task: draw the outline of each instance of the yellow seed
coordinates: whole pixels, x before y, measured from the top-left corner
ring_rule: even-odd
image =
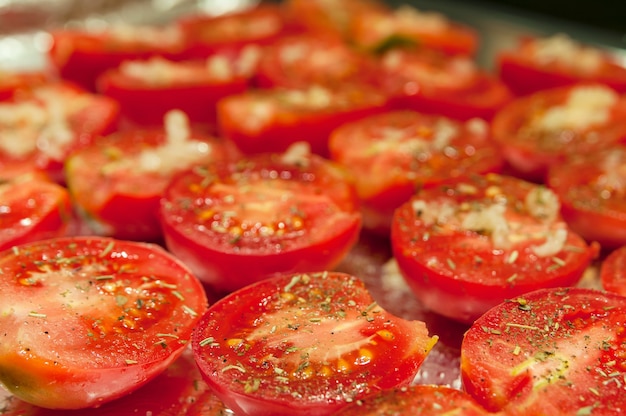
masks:
[[[333,371],[329,366],[325,365],[319,370],[318,375],[325,377],[329,377],[333,375]]]
[[[485,193],[487,197],[494,197],[503,193],[500,187],[496,186],[490,186],[486,189]]]
[[[349,362],[346,360],[345,359],[339,358],[337,362],[337,370],[341,372],[347,372],[351,370],[351,366]]]
[[[226,344],[230,347],[235,347],[243,343],[243,339],[237,338],[231,338],[226,341]]]
[[[360,365],[364,365],[368,364],[372,361],[373,357],[373,352],[368,349],[364,348],[360,348],[362,349],[359,349],[359,356],[355,362],[355,364]]]
[[[381,330],[377,331],[377,333],[383,340],[388,341],[393,341],[395,338],[395,336],[391,331],[382,329],[384,330]]]
[[[309,366],[298,372],[299,377],[303,379],[308,379],[314,376],[314,371],[312,367],[310,366]]]
[[[280,294],[281,300],[282,300],[286,302],[291,302],[295,300],[297,296],[292,293],[288,292],[283,292]]]

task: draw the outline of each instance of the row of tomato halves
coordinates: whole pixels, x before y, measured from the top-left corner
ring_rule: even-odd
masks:
[[[3,384],[25,401],[53,409],[95,406],[135,388],[139,384],[104,385],[90,398],[69,394],[65,382],[55,392],[27,387],[18,374],[45,350],[56,351],[57,337],[36,329],[37,353],[28,342],[28,352],[13,323],[22,318],[34,328],[57,326],[33,290],[61,296],[55,315],[79,305],[88,311],[80,319],[91,329],[77,338],[98,344],[115,332],[127,334],[125,365],[135,369],[148,339],[135,330],[155,327],[154,342],[168,352],[148,366],[156,376],[178,355],[208,305],[196,278],[220,293],[235,292],[215,305],[197,333],[194,352],[218,381],[211,386],[230,407],[246,414],[269,404],[259,398],[268,386],[279,395],[279,412],[293,413],[293,398],[312,388],[305,380],[366,369],[367,374],[345,379],[360,387],[325,389],[324,415],[375,389],[397,386],[410,380],[435,341],[421,324],[396,321],[363,294],[357,280],[328,273],[314,273],[253,284],[274,274],[333,270],[356,243],[362,230],[390,239],[394,257],[417,298],[431,310],[468,324],[487,335],[470,349],[474,355],[509,352],[515,376],[510,389],[484,377],[464,358],[467,390],[489,411],[503,409],[511,391],[528,393],[525,410],[534,409],[536,389],[553,386],[574,358],[547,342],[578,336],[583,347],[597,348],[602,370],[593,376],[615,374],[616,357],[624,352],[623,335],[596,340],[595,320],[623,316],[621,297],[563,287],[575,286],[603,247],[607,252],[626,244],[623,198],[626,176],[622,142],[626,136],[626,70],[606,53],[563,36],[523,40],[518,49],[499,55],[497,76],[480,69],[472,59],[479,42],[475,32],[440,15],[364,1],[323,2],[293,0],[223,16],[190,16],[164,27],[112,27],[100,32],[52,31],[51,73],[4,74],[0,82],[0,165],[2,169],[2,271],[12,280],[3,283],[3,305],[24,298],[27,305],[3,315],[3,333],[15,335],[15,350],[3,350]],[[605,397],[618,396],[626,381],[607,376],[606,380],[591,378],[592,387],[558,405],[585,412],[606,407]],[[602,264],[604,289],[623,293],[618,249]],[[397,358],[407,365],[375,385],[369,365]],[[238,309],[248,292],[272,294],[251,315]],[[151,247],[122,240],[162,242],[178,261]],[[86,364],[77,357],[60,372],[45,373],[55,379]],[[90,238],[38,241],[68,235],[106,235],[118,240]],[[573,297],[574,312],[544,299]],[[552,306],[549,325],[528,320]],[[418,355],[384,353],[381,346],[404,347]],[[98,314],[104,304],[121,311],[113,320]],[[49,283],[51,272],[83,281]],[[337,335],[337,350],[321,344],[328,334]],[[259,359],[274,378],[252,372]],[[180,260],[190,272],[163,272]],[[548,287],[561,288],[526,297],[527,292]],[[315,337],[297,330],[304,324]],[[377,365],[402,368],[396,361]],[[304,391],[289,390],[296,380]],[[289,322],[297,314],[307,322]]]

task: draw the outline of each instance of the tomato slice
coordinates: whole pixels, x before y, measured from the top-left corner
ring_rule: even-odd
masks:
[[[545,181],[548,167],[563,163],[570,155],[585,154],[608,147],[626,138],[626,96],[618,94],[607,87],[599,84],[578,84],[573,86],[540,91],[531,95],[519,98],[500,110],[493,120],[492,127],[494,140],[501,145],[503,154],[516,175],[535,181]]]
[[[275,273],[284,272],[303,272],[330,269],[337,265],[358,239],[361,221],[355,192],[346,172],[331,162],[298,149],[291,149],[287,154],[266,154],[227,164],[215,164],[191,170],[175,178],[164,192],[160,214],[167,247],[193,269],[200,279],[220,290],[232,291]]]
[[[176,174],[197,165],[201,165],[238,158],[238,153],[232,144],[191,129],[185,115],[178,111],[171,111],[166,115],[164,128],[156,129],[131,129],[119,132],[96,141],[91,145],[75,152],[67,159],[65,169],[68,188],[79,211],[95,233],[123,239],[161,241],[162,233],[158,218],[159,201],[167,185]]]
[[[580,43],[563,34],[557,34],[550,37],[540,38],[522,37],[516,48],[500,52],[496,57],[496,65],[500,77],[516,94],[524,95],[547,89],[571,85],[581,82],[591,82],[604,84],[622,93],[626,93],[626,67],[607,51],[595,46]]]
[[[248,154],[268,152],[282,152],[296,142],[305,141],[309,143],[313,152],[324,156],[328,156],[328,139],[331,132],[342,124],[360,119],[387,110],[388,99],[379,89],[365,85],[343,84],[334,88],[317,85],[301,88],[251,90],[245,93],[224,98],[217,105],[218,128],[222,135],[234,141],[241,151]]]
[[[576,288],[554,288],[536,291],[500,304],[478,319],[466,333],[462,344],[461,365],[464,388],[488,409],[494,411],[502,409],[506,415],[553,415],[560,414],[583,415],[599,415],[620,414],[626,407],[626,397],[623,393],[626,369],[623,358],[626,341],[623,325],[626,314],[626,298],[590,289]]]
[[[265,48],[261,57],[256,75],[256,82],[260,87],[269,88],[273,87],[302,88],[315,84],[331,87],[346,83],[356,83],[375,84],[378,73],[377,66],[373,58],[358,52],[340,39],[319,34],[307,33],[283,37]]]
[[[581,237],[569,229],[560,216],[558,197],[547,188],[511,177],[491,174],[457,179],[433,188],[422,190],[399,208],[394,215],[391,234],[393,253],[401,272],[417,298],[433,311],[469,324],[490,308],[505,300],[539,288],[575,285],[599,250],[595,245],[588,246]]]
[[[391,104],[397,108],[410,109],[421,112],[441,115],[461,120],[476,118],[491,120],[497,111],[512,100],[513,96],[505,84],[496,77],[479,68],[472,58],[460,55],[450,56],[440,51],[418,47],[410,48],[394,48],[382,54],[380,60],[382,71],[381,77],[384,91],[391,97]]]
[[[571,228],[589,241],[596,241],[601,244],[603,249],[610,250],[626,244],[626,148],[622,145],[617,145],[610,148],[587,154],[575,155],[559,165],[551,167],[548,172],[547,183],[558,195],[562,205],[561,210],[563,217]]]
[[[600,268],[600,278],[602,287],[609,292],[617,293],[626,297],[626,275],[624,272],[626,264],[626,244],[612,251],[602,262]]]
[[[413,385],[379,392],[352,403],[335,414],[335,416],[363,416],[398,415],[434,416],[445,415],[480,416],[491,414],[475,402],[473,398],[463,391],[444,386],[434,385]]]
[[[44,239],[63,236],[68,232],[68,228],[72,214],[72,207],[68,191],[63,187],[55,183],[30,176],[15,179],[12,181],[0,184],[0,252],[17,245]]]
[[[437,337],[429,337],[424,322],[403,320],[384,311],[372,298],[359,278],[341,273],[322,272],[311,274],[286,275],[263,281],[231,294],[214,304],[203,318],[193,336],[192,347],[201,372],[217,396],[236,413],[263,415],[322,415],[331,414],[348,404],[380,389],[392,388],[410,383],[427,354],[437,341]]]
[[[133,122],[143,125],[151,125],[160,124],[165,114],[169,111],[176,109],[184,111],[193,123],[215,124],[216,102],[229,95],[245,91],[248,86],[249,72],[255,69],[257,57],[253,56],[261,52],[250,49],[248,53],[243,52],[239,58],[235,59],[225,55],[214,55],[205,60],[181,61],[174,61],[159,57],[141,61],[125,61],[118,67],[108,71],[98,77],[97,88],[101,93],[114,99],[120,103],[122,115]],[[252,64],[242,62],[248,59],[253,60]],[[252,65],[248,69],[243,65]]]
[[[271,43],[290,30],[286,21],[282,8],[277,5],[265,3],[259,5],[220,15],[204,14],[195,14],[178,20],[177,25],[184,34],[187,44],[187,56],[194,58],[205,58],[219,52],[236,52],[249,45],[263,46]]]
[[[392,10],[369,10],[358,14],[352,19],[348,37],[356,46],[370,50],[381,50],[394,43],[419,45],[421,47],[438,50],[451,55],[458,54],[473,56],[477,51],[479,44],[479,36],[477,31],[470,27],[450,20],[447,16],[437,12],[427,11],[421,11],[410,5],[406,4]]]
[[[71,409],[97,406],[135,390],[162,372],[183,352],[192,330],[208,306],[202,285],[184,265],[156,245],[128,242],[96,237],[54,239],[17,246],[0,254],[0,332],[2,336],[0,347],[0,383],[17,397],[32,404],[48,408]]]
[[[60,183],[64,182],[63,173],[63,162],[70,152],[91,142],[94,138],[111,131],[116,126],[119,113],[119,106],[114,100],[87,92],[70,84],[64,83],[51,83],[33,89],[27,93],[18,95],[14,99],[0,103],[0,168],[3,172],[2,176],[7,177],[15,176],[28,171],[40,170],[48,173],[51,178]]]
[[[331,158],[344,166],[353,173],[364,216],[364,227],[388,236],[394,211],[414,194],[415,189],[433,186],[451,178],[473,174],[499,172],[504,164],[499,149],[491,142],[488,123],[478,119],[461,122],[441,116],[429,115],[407,110],[398,110],[368,117],[339,127],[332,132],[329,143]]]
[[[96,78],[105,71],[119,66],[123,61],[130,60],[147,59],[153,56],[161,56],[172,59],[177,58],[181,59],[187,45],[182,31],[176,25],[156,26],[133,26],[126,24],[113,24],[100,31],[79,30],[56,30],[51,32],[53,42],[48,54],[51,62],[61,78],[75,83],[91,91],[96,91]]]

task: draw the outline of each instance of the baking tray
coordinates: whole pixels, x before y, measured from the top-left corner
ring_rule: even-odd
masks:
[[[34,70],[44,68],[47,64],[45,53],[50,44],[46,29],[61,26],[96,26],[118,21],[146,24],[160,23],[198,11],[221,13],[255,4],[255,0],[96,0],[88,7],[80,0],[58,0],[36,1],[6,0],[0,3],[0,69]],[[425,321],[431,333],[439,336],[439,341],[422,366],[415,380],[415,384],[436,384],[460,388],[460,345],[467,326],[432,313],[421,306],[404,283],[395,266],[387,239],[363,233],[361,239],[338,269],[356,275],[363,279],[380,305],[397,316]],[[477,56],[478,63],[486,68],[492,68],[496,51],[513,46],[520,35],[548,35],[556,33],[565,33],[580,41],[607,48],[626,63],[626,37],[567,21],[549,18],[504,7],[486,8],[479,3],[422,0],[418,1],[388,1],[393,7],[405,2],[421,9],[442,12],[454,20],[470,25],[478,30],[481,37],[481,47]],[[23,403],[0,390],[0,414],[5,416],[30,415],[147,415],[151,416],[177,414],[171,410],[151,407],[150,398],[174,379],[182,389],[187,382],[191,391],[202,392],[206,389],[193,365],[190,355],[186,354],[179,363],[156,380],[135,393],[102,408],[71,412],[40,409]],[[584,286],[597,287],[597,265],[593,265],[580,284]],[[212,410],[202,414],[232,414],[217,404],[212,404]],[[180,379],[181,369],[189,373]],[[178,400],[190,400],[193,395]]]

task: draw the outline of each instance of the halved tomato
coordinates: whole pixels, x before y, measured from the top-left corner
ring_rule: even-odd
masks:
[[[626,297],[626,244],[612,251],[602,262],[600,268],[600,279],[602,288],[610,292],[617,293]]]
[[[253,90],[240,94],[227,97],[220,101],[217,106],[218,129],[222,135],[234,141],[241,151],[248,154],[268,152],[283,152],[294,143],[302,141],[308,142],[313,152],[324,156],[328,156],[328,142],[330,133],[341,124],[357,120],[387,110],[388,98],[379,89],[365,85],[344,84],[333,88],[317,85],[300,88]]]
[[[306,33],[297,35],[286,36],[265,47],[259,63],[255,79],[258,86],[265,88],[277,87],[296,88],[304,88],[314,84],[326,86],[332,88],[344,83],[362,83],[374,85],[378,76],[377,65],[373,57],[360,53],[341,40],[321,34]]]
[[[451,55],[458,54],[473,56],[479,48],[479,36],[477,31],[470,27],[451,20],[446,16],[440,13],[431,11],[421,11],[410,5],[405,4],[393,10],[368,10],[357,14],[352,18],[348,36],[351,42],[358,47],[375,51],[383,49],[394,44],[410,44],[425,48],[438,50]]]
[[[622,93],[626,93],[626,66],[608,51],[596,46],[580,43],[563,34],[557,34],[550,37],[541,38],[524,37],[520,39],[515,49],[502,51],[496,57],[496,65],[500,77],[516,94],[523,95],[532,93],[542,90],[571,85],[582,82],[592,82],[606,85]]]
[[[381,389],[388,389],[409,384],[438,338],[429,336],[424,322],[399,319],[383,310],[371,297],[362,281],[351,275],[340,273],[321,272],[310,274],[283,275],[248,286],[222,299],[213,305],[202,319],[193,335],[192,348],[201,372],[212,389],[238,415],[330,415],[348,404]]]
[[[466,333],[462,344],[461,365],[464,388],[480,403],[492,411],[502,410],[503,415],[618,415],[626,411],[626,396],[624,390],[626,335],[623,324],[626,319],[626,297],[590,289],[576,288],[554,288],[536,291],[512,299],[497,306],[478,319]]]
[[[0,383],[18,398],[38,406],[60,409],[72,409],[98,406],[135,390],[158,375],[181,355],[190,338],[192,329],[207,309],[207,301],[202,285],[183,264],[158,246],[96,237],[54,239],[18,246],[0,253],[0,331],[2,338],[0,345]]]
[[[338,166],[297,146],[282,154],[265,154],[231,163],[214,164],[196,168],[178,176],[170,183],[161,202],[160,216],[167,247],[194,270],[200,279],[219,290],[232,291],[276,273],[285,272],[304,272],[331,269],[338,264],[358,239],[361,221],[354,189],[346,172]]]
[[[476,118],[491,120],[498,111],[514,97],[505,84],[493,75],[479,68],[472,58],[460,55],[450,56],[440,51],[419,47],[393,48],[380,56],[382,88],[390,96],[392,105],[397,108],[414,110],[430,114],[441,115],[461,120]]]
[[[578,84],[573,86],[541,91],[515,100],[500,110],[492,122],[493,137],[501,146],[503,154],[516,175],[529,180],[540,182],[545,180],[548,168],[564,162],[569,156],[586,154],[612,145],[621,140],[626,139],[626,95],[620,95],[611,89],[600,84]]]
[[[130,60],[147,59],[153,56],[161,56],[172,59],[177,58],[182,59],[187,45],[182,31],[176,25],[156,26],[144,25],[132,26],[128,24],[113,24],[101,30],[93,31],[85,29],[67,30],[56,30],[51,32],[53,43],[48,53],[51,63],[61,78],[75,83],[91,91],[95,91],[97,77],[106,70],[118,67],[123,61]]]
[[[548,186],[558,195],[561,202],[561,213],[571,229],[589,241],[597,241],[606,250],[611,250],[626,244],[626,146],[618,145],[603,150],[586,154],[574,155],[564,162],[551,167],[548,172],[547,181]]]
[[[159,201],[166,187],[173,176],[194,166],[237,159],[239,155],[233,145],[225,141],[191,129],[185,115],[176,109],[166,114],[164,127],[151,129],[128,129],[102,138],[91,145],[71,154],[65,163],[65,174],[68,188],[79,213],[83,217],[94,233],[124,239],[148,241],[161,241],[162,233],[158,218]]]
[[[418,299],[431,310],[462,322],[471,323],[490,308],[504,301],[538,288],[569,286],[577,283],[598,252],[597,245],[589,245],[578,235],[569,229],[560,216],[558,197],[547,188],[511,177],[490,174],[456,179],[433,188],[421,190],[395,212],[391,232],[393,254],[404,277]]]
[[[364,219],[364,227],[388,236],[394,210],[411,198],[416,189],[433,186],[451,178],[473,174],[499,172],[504,164],[499,150],[490,139],[489,126],[485,121],[478,119],[462,122],[441,116],[431,115],[406,110],[380,114],[342,125],[331,133],[329,144],[331,158],[344,166],[353,173]]]
[[[47,172],[52,179],[58,182],[63,183],[63,162],[70,152],[91,142],[94,138],[112,131],[117,123],[119,112],[119,105],[112,99],[89,93],[68,83],[50,83],[16,96],[14,99],[0,103],[0,169],[4,178],[15,176],[25,172],[37,170]]]
[[[453,415],[466,416],[483,416],[491,414],[475,402],[473,398],[463,391],[444,386],[434,385],[414,385],[412,386],[381,391],[354,402],[335,414],[334,416],[399,416],[404,415],[427,416]]]
[[[26,72],[7,71],[0,68],[0,101],[8,99],[12,97],[17,93],[19,94],[22,90],[27,90],[41,85],[47,81],[47,76],[42,72],[32,71]]]
[[[60,185],[33,175],[26,175],[4,183],[0,183],[0,251],[25,243],[66,235],[72,216],[72,208],[68,191]]]

